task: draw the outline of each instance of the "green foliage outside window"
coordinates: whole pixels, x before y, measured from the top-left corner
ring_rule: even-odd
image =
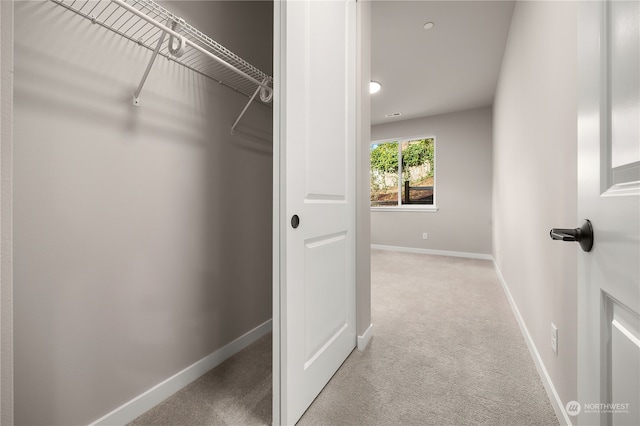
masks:
[[[423,139],[410,144],[402,151],[403,169],[419,166],[428,163],[432,166],[430,171],[429,176],[433,176],[434,145],[433,139]],[[390,143],[383,143],[376,146],[371,152],[371,170],[377,171],[381,173],[391,173],[398,172],[398,142],[392,142]]]
[[[398,142],[392,142],[390,143],[384,143],[376,146],[371,152],[371,169],[383,173],[397,173],[398,169]]]
[[[371,167],[371,206],[388,206],[402,204],[433,204],[434,184],[434,138],[429,138],[412,140],[387,142],[372,144],[370,153]],[[398,160],[399,156],[402,160],[402,175],[399,174]],[[403,188],[398,188],[401,182]]]
[[[402,161],[404,171],[410,167],[416,167],[421,166],[427,163],[432,166],[433,164],[434,148],[433,139],[423,139],[409,144],[402,152]],[[433,176],[433,167],[430,168],[429,176]]]

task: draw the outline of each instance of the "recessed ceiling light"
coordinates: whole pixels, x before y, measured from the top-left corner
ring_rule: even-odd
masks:
[[[423,27],[425,30],[429,30],[433,28],[434,27],[434,23],[432,22],[428,22],[426,23],[425,23]]]
[[[370,84],[370,94],[373,94],[378,92],[381,88],[381,84],[375,81],[371,81]]]
[[[398,117],[402,115],[400,112],[396,112],[394,113],[386,114],[385,117],[388,118],[393,118]]]

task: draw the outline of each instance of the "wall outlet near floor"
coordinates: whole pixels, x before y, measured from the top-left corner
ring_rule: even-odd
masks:
[[[427,234],[426,232],[422,234],[422,239],[426,240],[428,237],[428,232]]]
[[[557,356],[558,353],[558,330],[556,326],[552,323],[551,324],[551,344],[553,351]]]

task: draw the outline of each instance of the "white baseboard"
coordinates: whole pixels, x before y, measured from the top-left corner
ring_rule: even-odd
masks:
[[[511,294],[499,267],[494,259],[494,265],[497,275],[505,293],[526,343],[537,369],[542,382],[548,395],[557,417],[561,424],[572,426],[572,423],[546,369],[540,355],[526,326],[518,308]]]
[[[367,329],[362,335],[357,337],[357,349],[361,351],[363,351],[366,347],[371,339],[373,335],[373,324],[370,324]]]
[[[160,383],[99,419],[90,424],[90,426],[107,425],[125,425],[155,406],[173,394],[220,364],[271,331],[272,327],[272,320],[269,320],[186,368]]]
[[[493,260],[493,258],[491,254],[474,253],[466,252],[448,251],[418,248],[384,245],[372,244],[370,248],[381,250],[405,252],[422,254],[426,254],[446,256],[468,258],[476,259]]]

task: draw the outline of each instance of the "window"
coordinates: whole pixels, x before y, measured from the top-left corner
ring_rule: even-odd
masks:
[[[370,148],[371,166],[370,174],[371,192],[371,207],[393,207],[418,208],[429,210],[435,210],[435,137],[401,140],[381,141],[372,143]]]

